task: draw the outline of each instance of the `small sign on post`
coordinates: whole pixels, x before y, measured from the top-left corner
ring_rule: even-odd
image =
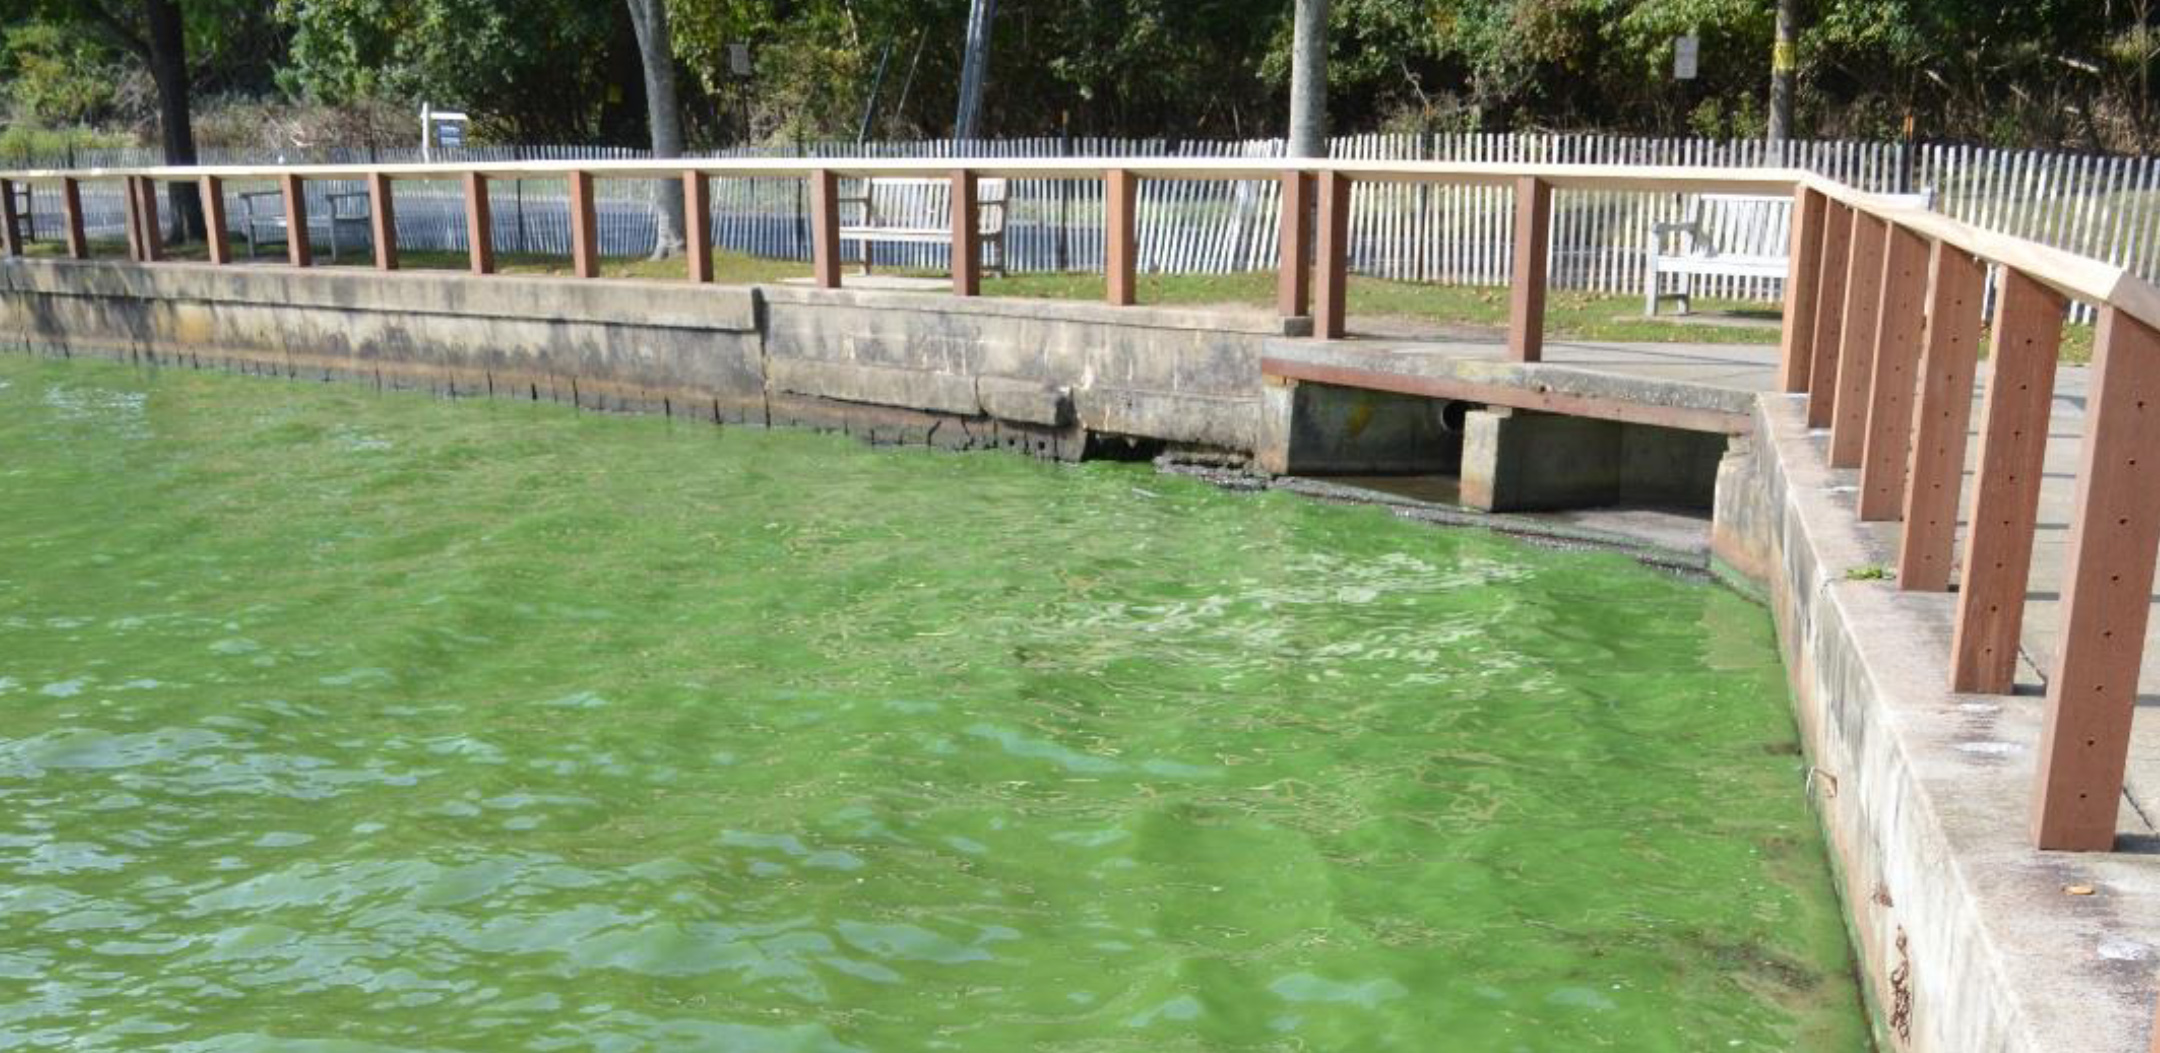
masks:
[[[1677,38],[1674,47],[1674,78],[1681,80],[1691,80],[1696,78],[1697,74],[1699,54],[1699,38],[1694,32]]]
[[[432,161],[434,148],[460,149],[465,146],[465,135],[469,117],[464,112],[434,110],[432,105],[424,103],[421,109],[422,139],[422,161]]]

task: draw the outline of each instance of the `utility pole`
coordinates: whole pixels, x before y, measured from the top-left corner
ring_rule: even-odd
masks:
[[[1782,144],[1791,138],[1795,70],[1796,64],[1797,0],[1777,0],[1767,133],[1766,139],[1782,154]]]
[[[1328,0],[1295,0],[1288,155],[1294,157],[1322,157],[1326,155],[1326,81]]]
[[[983,96],[987,74],[995,0],[972,0],[967,27],[960,93],[954,131],[955,141],[978,138]]]

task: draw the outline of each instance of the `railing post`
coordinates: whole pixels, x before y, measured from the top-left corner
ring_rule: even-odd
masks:
[[[136,215],[140,228],[138,234],[143,262],[157,262],[164,257],[157,196],[157,185],[154,180],[144,177],[136,179],[135,188],[140,201]]]
[[[1138,178],[1129,170],[1113,169],[1105,172],[1106,274],[1106,301],[1114,305],[1127,306],[1136,302]]]
[[[1808,392],[1812,361],[1814,328],[1818,309],[1817,297],[1821,279],[1826,199],[1821,193],[1805,186],[1794,189],[1789,242],[1790,258],[1785,282],[1780,357],[1780,390],[1790,394]]]
[[[297,267],[310,267],[313,261],[307,224],[307,209],[303,180],[295,174],[285,172],[279,179],[286,216],[288,256],[291,265]]]
[[[1513,232],[1514,236],[1508,343],[1510,360],[1535,363],[1541,359],[1547,284],[1552,190],[1550,184],[1533,177],[1520,177],[1515,180]]]
[[[89,255],[81,201],[79,180],[70,177],[61,179],[61,199],[64,234],[67,250],[72,259],[87,259]]]
[[[369,196],[374,254],[376,268],[388,271],[398,269],[398,251],[393,192],[390,178],[379,170],[368,173],[366,180]]]
[[[2028,582],[2044,456],[2066,301],[2062,295],[2017,271],[2005,267],[1998,296],[1966,554],[1960,584],[1953,642],[1953,689],[1960,692],[2007,693],[2012,689]]]
[[[2065,559],[2059,639],[2053,675],[2049,678],[2034,817],[2034,841],[2043,850],[2097,851],[2113,848],[2160,539],[2160,502],[2152,498],[2160,474],[2160,332],[2112,306],[2102,306],[2096,332],[2083,447]]]
[[[1311,215],[1313,192],[1313,176],[1303,172],[1285,172],[1280,178],[1280,206],[1278,252],[1278,314],[1285,318],[1306,317],[1311,312]]]
[[[15,202],[15,185],[13,181],[0,179],[0,228],[0,240],[8,256],[17,257],[24,254],[18,226],[20,219]]]
[[[484,275],[494,273],[495,265],[492,238],[492,217],[487,177],[482,172],[468,171],[463,174],[463,191],[470,269],[473,274]]]
[[[1316,270],[1313,294],[1314,336],[1323,339],[1341,339],[1346,332],[1348,242],[1348,226],[1351,201],[1351,179],[1340,172],[1331,169],[1318,172],[1316,180],[1317,207]]]
[[[701,171],[685,171],[681,177],[685,222],[684,230],[687,279],[694,283],[709,283],[713,281],[710,180]]]
[[[573,273],[580,278],[596,278],[599,274],[599,256],[597,240],[597,213],[594,192],[594,180],[591,172],[574,170],[567,174],[570,198],[571,241]]]
[[[1829,465],[1839,468],[1857,468],[1861,463],[1870,404],[1874,343],[1879,312],[1888,224],[1883,219],[1855,210],[1837,367],[1837,391],[1829,451]]]
[[[950,176],[949,214],[951,226],[951,266],[952,292],[959,296],[977,296],[980,291],[981,269],[980,216],[978,177],[972,170],[956,169]]]
[[[1807,423],[1810,428],[1826,428],[1833,422],[1837,396],[1838,366],[1850,255],[1854,213],[1847,205],[1835,200],[1825,201],[1822,254],[1817,287],[1817,307],[1811,339],[1812,348],[1808,390]]]
[[[124,221],[128,258],[133,262],[139,263],[144,261],[141,236],[141,198],[136,186],[137,177],[122,177],[122,190]]]
[[[1954,548],[1986,277],[1986,267],[1968,252],[1938,241],[1932,251],[1928,309],[1920,366],[1920,393],[1913,417],[1911,473],[1905,494],[1898,571],[1901,590],[1942,592],[1948,588]]]
[[[814,171],[808,178],[811,194],[812,257],[815,282],[820,287],[834,290],[841,286],[840,268],[838,178],[833,171],[821,169]]]
[[[230,263],[230,249],[221,177],[205,174],[198,179],[198,190],[205,229],[204,233],[209,262],[214,265],[224,265]]]
[[[1910,452],[1913,406],[1917,384],[1916,372],[1927,306],[1930,246],[1920,235],[1892,223],[1888,230],[1872,360],[1873,373],[1863,445],[1858,511],[1861,521],[1896,520],[1902,513]]]

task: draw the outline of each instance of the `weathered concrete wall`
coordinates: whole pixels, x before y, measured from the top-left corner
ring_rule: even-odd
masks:
[[[339,377],[473,394],[557,399],[588,407],[698,415],[728,421],[801,424],[850,431],[877,440],[962,447],[1018,446],[1043,456],[1078,457],[1090,434],[1133,437],[1244,453],[1252,448],[1258,404],[1260,342],[1279,328],[1251,316],[1206,311],[1118,308],[1086,303],[969,299],[936,294],[687,284],[271,266],[133,265],[11,259],[0,267],[0,334],[35,347],[298,376]]]
[[[1461,498],[1467,506],[1495,512],[1571,509],[1627,504],[1706,508],[1711,506],[1718,467],[1728,440],[1726,435],[1505,408],[1472,411],[1466,418],[1461,460]]]
[[[1254,457],[1259,468],[1272,474],[1351,475],[1422,473],[1455,474],[1462,460],[1463,439],[1460,429],[1447,426],[1445,400],[1274,378],[1264,385]]]
[[[557,399],[592,408],[677,412],[729,421],[764,420],[763,370],[752,295],[747,289],[655,287],[652,283],[483,279],[461,274],[302,270],[279,267],[134,266],[16,261],[0,270],[0,333],[47,350],[202,364],[299,377],[359,379],[391,386],[429,387],[458,394]]]
[[[1814,769],[1808,784],[1827,829],[1870,995],[1897,1048],[1925,1053],[2144,1051],[2153,1016],[2152,962],[2160,943],[2160,896],[2147,861],[2118,855],[2037,853],[2027,832],[2041,714],[2037,698],[1953,694],[1948,689],[1952,596],[1898,591],[1892,581],[1850,579],[1848,571],[1887,563],[1894,527],[1858,523],[1851,489],[1825,463],[1822,437],[1809,435],[1799,397],[1767,394],[1759,400],[1755,434],[1728,457],[1721,470],[1713,545],[1720,562],[1759,581],[1775,615],[1802,734]],[[2067,887],[2090,888],[2093,895],[2066,895]]]

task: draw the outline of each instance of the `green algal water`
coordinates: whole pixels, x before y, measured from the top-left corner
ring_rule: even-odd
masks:
[[[1867,1043],[1765,613],[1728,593],[1596,554],[1561,553],[1278,496],[1231,495],[1138,468],[865,448],[843,438],[578,414],[564,409],[4,355],[0,375],[0,1049],[1170,1051],[1185,1050],[1854,1050]]]

